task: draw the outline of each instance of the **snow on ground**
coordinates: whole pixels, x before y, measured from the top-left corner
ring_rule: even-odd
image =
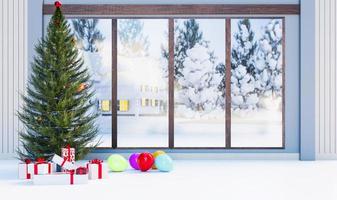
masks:
[[[238,117],[233,116],[232,121],[232,146],[237,147],[280,147],[282,144],[282,125],[280,117],[273,117],[273,115],[267,112],[262,112],[254,115]],[[168,121],[167,117],[137,117],[118,116],[118,147],[168,147]],[[182,118],[175,118],[175,146],[180,147],[223,147],[225,144],[225,125],[223,120],[215,120],[198,119],[190,120]],[[105,117],[100,117],[99,126],[101,130],[99,137],[103,137],[101,146],[111,146],[111,117],[107,116]],[[278,113],[273,114],[278,116]]]
[[[337,179],[332,177],[337,177],[337,161],[317,161],[313,162],[289,161],[258,161],[194,160],[185,161],[174,160],[174,171],[168,173],[164,173],[153,171],[142,173],[133,170],[129,170],[119,173],[109,173],[109,179],[100,181],[90,181],[88,185],[40,186],[32,185],[31,181],[17,180],[17,161],[0,161],[0,189],[1,199],[33,199],[37,200],[44,199],[52,200],[69,199],[100,199],[104,200],[109,199],[152,200],[177,200],[181,199],[208,200],[314,200],[322,199],[327,200],[333,200],[337,199]]]

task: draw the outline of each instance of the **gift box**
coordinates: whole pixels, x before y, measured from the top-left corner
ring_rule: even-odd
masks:
[[[74,165],[71,161],[70,163],[67,158],[63,158],[56,154],[54,154],[54,156],[52,158],[52,162],[53,162],[58,165],[67,170],[72,170],[76,169],[75,164]]]
[[[38,158],[34,164],[31,160],[27,159],[26,158],[25,163],[19,163],[19,179],[30,179],[34,176],[32,175],[43,174],[51,174],[51,173],[53,169],[53,164],[49,162],[47,162],[42,158]]]
[[[102,163],[104,162],[101,160],[95,159],[90,161],[87,163],[87,167],[88,171],[89,179],[104,179],[108,177],[108,167],[106,163]]]
[[[75,149],[70,147],[70,145],[66,145],[68,146],[65,148],[61,148],[61,156],[62,158],[66,158],[67,160],[68,161],[74,164],[75,162]]]
[[[52,170],[52,163],[46,161],[42,158],[38,158],[34,164],[34,175],[51,174]]]
[[[19,179],[31,179],[34,173],[34,165],[31,161],[31,160],[26,159],[25,162],[26,163],[19,163],[18,167],[18,171]]]
[[[88,182],[88,174],[78,174],[73,170],[69,172],[58,172],[46,175],[35,175],[33,179],[33,183],[36,185],[64,185],[83,184],[87,184]]]

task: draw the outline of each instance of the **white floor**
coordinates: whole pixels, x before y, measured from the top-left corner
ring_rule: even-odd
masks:
[[[219,161],[200,160],[196,161],[175,161],[175,168],[173,172],[169,173],[162,173],[155,171],[151,171],[146,173],[142,173],[131,170],[120,173],[109,173],[109,180],[94,181],[90,181],[88,185],[42,186],[35,186],[29,181],[17,180],[17,161],[0,161],[0,199],[43,199],[48,200],[55,199],[59,200],[66,199],[80,200],[83,199],[122,200],[126,199],[139,200],[148,200],[152,199],[159,200],[167,199],[174,200],[189,200],[202,199],[209,200],[213,199],[230,200],[316,200],[337,200],[337,161],[317,161],[313,162],[289,161]]]

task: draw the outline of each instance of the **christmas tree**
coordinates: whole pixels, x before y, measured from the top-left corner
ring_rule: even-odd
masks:
[[[95,119],[98,115],[90,112],[93,105],[90,101],[94,94],[92,91],[92,84],[90,81],[90,77],[77,50],[74,37],[61,11],[61,6],[60,2],[55,2],[56,9],[48,26],[46,37],[42,39],[36,47],[36,55],[32,64],[32,73],[29,79],[27,87],[27,95],[23,95],[24,105],[21,112],[18,113],[20,120],[25,124],[25,131],[20,133],[23,149],[17,149],[20,159],[34,159],[41,157],[48,159],[55,153],[60,154],[62,147],[69,145],[76,149],[76,158],[81,159],[87,154],[89,150],[88,146],[94,147],[98,144],[93,144],[93,141],[97,135],[98,130],[95,124]]]
[[[251,25],[249,19],[243,19],[238,21],[238,32],[234,34],[235,41],[234,41],[231,54],[231,88],[232,108],[237,109],[256,109],[258,101],[258,97],[255,90],[255,64],[254,59],[257,46],[256,42],[254,40],[254,33],[251,28]]]

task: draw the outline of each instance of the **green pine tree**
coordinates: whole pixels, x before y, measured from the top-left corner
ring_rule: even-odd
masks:
[[[84,66],[83,60],[79,57],[79,53],[76,47],[74,36],[61,11],[60,6],[57,7],[48,26],[46,37],[42,39],[36,47],[36,55],[32,64],[32,73],[29,79],[27,87],[27,94],[22,96],[25,103],[18,115],[25,126],[25,131],[20,133],[23,149],[18,149],[18,155],[21,160],[27,159],[34,159],[41,157],[48,159],[55,153],[60,154],[61,148],[69,144],[76,149],[76,159],[82,159],[89,151],[88,145],[94,148],[97,144],[92,145],[93,141],[97,135],[98,130],[95,124],[97,114],[93,112],[92,105],[89,100],[94,96],[89,74]]]

